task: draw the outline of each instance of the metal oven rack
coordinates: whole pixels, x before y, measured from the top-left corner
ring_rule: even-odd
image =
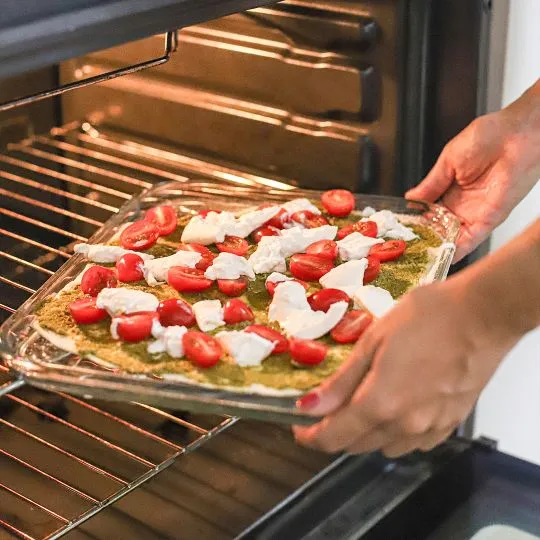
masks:
[[[189,452],[234,423],[234,418],[190,416],[161,410],[141,404],[119,405],[89,402],[64,394],[50,394],[26,387],[21,380],[11,380],[7,368],[0,366],[0,459],[3,473],[0,479],[0,536],[29,539],[59,537],[126,495],[170,465],[180,456]],[[0,322],[6,318],[69,258],[71,243],[83,241],[133,194],[158,181],[175,179],[182,181],[186,172],[235,180],[241,184],[256,184],[256,177],[191,157],[182,156],[119,137],[110,136],[88,123],[53,129],[50,134],[11,144],[6,153],[0,155],[0,265]]]

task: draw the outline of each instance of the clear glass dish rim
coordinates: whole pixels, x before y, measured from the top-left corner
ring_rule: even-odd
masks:
[[[210,413],[236,415],[265,420],[299,424],[314,422],[313,417],[306,416],[295,408],[296,397],[270,396],[210,388],[201,385],[144,377],[134,374],[109,372],[83,367],[63,365],[57,362],[69,354],[58,349],[58,355],[37,362],[23,353],[38,333],[34,329],[29,336],[23,335],[21,325],[28,330],[29,322],[25,322],[44,299],[58,292],[81,271],[86,263],[80,255],[74,255],[2,325],[0,333],[0,353],[14,374],[31,385],[53,391],[64,391],[90,398],[126,401],[140,401],[152,405]],[[175,197],[191,196],[207,202],[212,200],[214,208],[246,199],[245,209],[270,201],[281,203],[297,197],[319,198],[323,191],[299,189],[270,189],[259,186],[240,186],[223,182],[205,181],[167,182],[154,185],[134,197],[123,206],[89,238],[88,243],[108,242],[120,225],[137,218],[144,208],[170,200],[173,193]],[[442,228],[439,233],[444,233],[444,247],[426,283],[444,280],[448,273],[455,250],[453,245],[459,232],[459,220],[442,206],[421,201],[410,201],[397,197],[357,194],[357,208],[371,206],[377,209],[387,208],[404,211],[410,210],[411,215],[430,216],[430,221]]]

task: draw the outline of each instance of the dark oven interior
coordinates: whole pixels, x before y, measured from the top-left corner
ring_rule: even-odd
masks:
[[[187,28],[180,33],[177,53],[163,66],[6,112],[0,116],[0,220],[0,322],[5,319],[69,258],[72,243],[86,239],[134,194],[159,181],[202,178],[272,186],[277,182],[315,188],[342,186],[356,191],[400,194],[422,177],[445,142],[481,110],[487,3],[479,1],[382,0],[372,1],[288,0]],[[389,469],[384,460],[370,456],[352,464],[296,447],[285,427],[161,410],[141,405],[90,402],[31,389],[12,381],[4,368],[0,395],[0,453],[3,474],[0,483],[0,537],[5,538],[55,538],[69,530],[68,537],[225,538],[236,536],[294,493],[301,498],[306,487],[344,466],[364,491],[377,475],[390,471],[386,488],[376,495],[377,506],[359,516],[358,530],[373,523],[378,509],[390,506],[430,474],[416,462]],[[0,81],[0,103],[21,95],[89,77],[162,54],[163,36],[155,36]],[[166,467],[167,473],[145,483]],[[441,452],[446,460],[453,449]]]

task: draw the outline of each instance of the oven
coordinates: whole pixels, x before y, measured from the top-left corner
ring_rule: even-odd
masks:
[[[401,195],[427,172],[445,143],[485,108],[491,2],[480,0],[287,0],[277,3],[258,0],[50,0],[7,0],[0,23],[0,322],[4,321],[69,258],[73,244],[86,239],[136,193],[159,182],[204,179],[254,186],[288,185],[313,188],[344,187],[357,192]],[[95,401],[30,388],[0,365],[0,538],[45,539],[55,538],[228,539],[465,539],[489,524],[507,524],[540,536],[540,472],[536,467],[497,452],[493,440],[468,441],[467,430],[429,454],[417,454],[391,463],[380,456],[328,456],[296,446],[287,427],[232,418],[158,409],[144,404]]]

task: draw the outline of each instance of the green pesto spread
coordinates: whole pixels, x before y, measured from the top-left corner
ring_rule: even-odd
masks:
[[[352,350],[352,345],[341,345],[334,343],[328,335],[320,340],[330,345],[327,357],[323,363],[315,367],[303,368],[294,367],[288,354],[273,355],[264,360],[259,367],[240,367],[227,355],[214,368],[204,369],[196,367],[188,359],[174,359],[165,353],[154,356],[147,353],[148,341],[132,344],[114,340],[110,333],[110,320],[90,325],[77,325],[70,316],[68,307],[71,302],[83,296],[79,288],[46,300],[38,311],[38,322],[44,328],[74,340],[81,356],[93,355],[128,372],[159,375],[165,373],[182,375],[198,382],[220,386],[243,387],[258,384],[277,389],[293,388],[301,392],[316,386],[335,371]],[[380,276],[371,284],[387,289],[396,300],[416,284],[426,272],[430,263],[429,248],[435,248],[441,245],[441,238],[428,227],[420,225],[409,225],[420,238],[409,242],[405,254],[398,260],[382,264]],[[267,312],[271,299],[265,288],[265,280],[269,274],[259,274],[257,279],[249,283],[247,290],[241,298],[252,307],[256,318],[253,324],[264,324],[279,329],[277,323],[268,323]],[[167,284],[151,288],[144,281],[121,285],[126,288],[137,289],[152,293],[160,300],[171,298],[182,298],[192,304],[200,300],[218,299],[224,302],[229,299],[214,286],[202,293],[192,294],[181,294]],[[186,216],[179,217],[179,228],[171,235],[160,239],[148,252],[158,257],[166,256],[175,252],[181,236],[181,230],[186,223]],[[358,217],[336,220],[330,216],[326,216],[330,223],[342,226],[355,222]],[[220,331],[243,329],[247,323],[233,326],[223,326],[210,333],[214,334]],[[311,283],[309,294],[321,288],[318,283]]]

